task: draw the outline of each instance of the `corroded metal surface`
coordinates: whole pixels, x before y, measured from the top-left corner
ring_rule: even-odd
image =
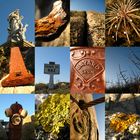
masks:
[[[10,64],[10,72],[8,77],[1,82],[1,85],[4,87],[12,87],[22,85],[26,85],[33,84],[34,82],[34,78],[32,74],[28,73],[28,72],[24,63],[21,53],[19,49],[19,47],[14,47],[12,48],[11,49]]]
[[[22,123],[22,118],[20,116],[20,111],[23,110],[22,106],[16,102],[17,103],[12,104],[6,111],[6,116],[9,117],[10,117],[9,120],[9,137],[8,135],[9,139],[10,140],[20,140],[21,138]],[[14,116],[15,115],[19,117],[17,117],[14,119],[13,120]],[[16,121],[19,119],[20,119],[20,121]],[[14,123],[17,122],[19,123]]]
[[[95,93],[93,92],[100,93],[104,93],[105,91],[105,81],[104,77],[105,69],[105,53],[104,48],[100,48],[96,47],[92,48],[84,47],[71,47],[70,59],[71,61],[71,93]]]

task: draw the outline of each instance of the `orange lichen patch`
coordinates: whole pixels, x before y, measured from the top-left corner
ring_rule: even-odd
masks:
[[[138,116],[136,114],[132,114],[118,113],[119,114],[114,114],[112,118],[111,119],[110,124],[110,128],[117,132],[124,132],[130,125],[135,123],[137,120]]]
[[[3,83],[1,83],[3,87],[12,87],[16,86],[25,85],[33,84],[34,82],[34,78],[32,74],[28,73],[28,72],[24,63],[21,53],[19,49],[19,47],[15,47],[11,48],[10,64],[10,72],[8,77],[1,82]]]
[[[63,20],[59,17],[55,18],[52,17],[54,16],[47,16],[49,17],[45,17],[41,19],[35,21],[35,31],[36,37],[46,36],[47,37],[53,34],[57,33],[58,28],[62,26],[67,22]]]

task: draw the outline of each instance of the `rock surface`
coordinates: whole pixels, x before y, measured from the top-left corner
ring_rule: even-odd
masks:
[[[107,94],[106,97],[106,116],[105,120],[106,128],[106,140],[111,140],[109,139],[118,140],[124,139],[125,140],[131,139],[134,140],[139,140],[140,138],[140,128],[139,126],[140,122],[140,110],[139,106],[140,102],[140,94]],[[110,124],[113,117],[118,115],[118,114],[124,114],[124,113],[128,115],[137,116],[139,116],[136,120],[135,122],[135,117],[133,117],[127,122],[129,123],[125,123],[126,127],[126,129],[124,125],[124,123],[121,128],[120,126],[122,125],[119,125],[113,122],[113,123],[117,125],[116,129],[117,129],[121,131],[120,132],[115,132],[114,130],[110,128]],[[119,121],[119,123],[127,120],[128,117],[120,117],[121,121]],[[114,118],[117,120],[117,117]],[[122,130],[124,129],[124,131],[122,131],[120,130]],[[119,116],[123,116],[121,115],[119,115]],[[132,125],[131,123],[132,121]]]
[[[77,11],[79,12],[75,11],[73,11],[71,12],[70,23],[70,45],[73,46],[87,46],[86,37],[86,12],[84,11]]]
[[[67,25],[67,26],[60,36],[52,41],[46,42],[37,41],[36,44],[36,46],[68,46],[66,47],[70,46],[70,33],[69,35],[70,31],[70,24]]]
[[[71,100],[70,117],[71,117],[70,124],[70,139],[73,140],[77,139],[78,140],[97,140],[99,139],[98,128],[97,122],[95,109],[92,107],[91,107],[87,109],[81,110],[75,101]],[[88,102],[92,100],[92,95],[86,94],[72,94],[72,95],[77,101],[82,100]]]
[[[107,101],[110,97],[110,99],[112,103],[110,103],[110,110],[114,111],[115,112],[122,112],[127,113],[127,112],[131,113],[135,113],[140,114],[140,110],[139,106],[140,102],[140,94],[108,94],[110,95],[106,95],[106,99]]]
[[[105,47],[105,15],[101,13],[99,13],[92,11],[87,11],[87,34],[88,46],[98,46]]]
[[[105,45],[105,15],[104,13],[100,13],[93,11],[71,11],[71,18],[70,22],[71,26],[70,34],[71,36],[70,41],[70,45],[73,46],[81,46],[100,47],[104,47]]]
[[[36,0],[36,15],[35,28],[36,42],[36,46],[43,45],[50,45],[50,43],[46,44],[41,44],[41,42],[50,42],[51,40],[51,43],[57,45],[55,46],[59,46],[62,38],[64,37],[62,36],[66,36],[65,41],[68,37],[68,33],[66,33],[70,30],[65,28],[68,26],[69,18],[69,1],[67,0],[53,0],[51,1],[49,0],[45,2]],[[69,41],[68,39],[63,45],[63,46],[67,46]],[[53,43],[54,40],[55,43]],[[58,44],[56,44],[57,41]],[[48,6],[43,6],[46,5]]]

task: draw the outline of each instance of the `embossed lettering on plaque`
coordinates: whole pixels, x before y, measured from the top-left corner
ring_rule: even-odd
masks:
[[[104,79],[105,65],[105,60],[104,62],[105,55],[104,48],[95,47],[91,48],[85,47],[71,47],[71,52],[70,56],[71,60],[71,93],[104,93],[105,91],[105,83]]]

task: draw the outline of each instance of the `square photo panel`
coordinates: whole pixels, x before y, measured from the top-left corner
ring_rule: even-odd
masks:
[[[140,100],[140,94],[130,94],[132,93],[124,94],[117,94],[119,93],[114,94],[110,93],[105,95],[105,139],[108,140],[115,139],[122,140],[120,139],[129,140],[135,140],[133,139],[139,140],[140,138],[140,106],[139,108]]]
[[[69,84],[70,84],[69,80],[70,68],[70,53],[69,48],[63,47],[60,48],[56,47],[36,47],[35,52],[35,82],[36,94],[41,94],[39,93],[45,94],[64,93],[70,93]]]
[[[19,93],[23,93],[27,94],[36,92],[35,91],[34,80],[35,79],[34,72],[34,49],[33,47],[29,48],[21,47],[13,47],[9,48],[5,47],[1,47],[0,50],[0,68],[1,66],[0,73],[0,93],[2,94],[6,93],[7,94],[11,93],[12,94]]]
[[[106,35],[106,45],[107,47],[114,46],[114,47],[119,46],[119,47],[124,46],[128,47],[131,46],[133,47],[138,46],[140,45],[140,6],[140,1],[138,0],[106,0],[106,16],[105,21],[106,27],[105,31]]]
[[[35,45],[38,46],[70,46],[70,25],[69,21],[70,13],[70,0],[35,0]]]
[[[70,139],[73,140],[77,139],[80,140],[82,139],[87,140],[87,139],[94,140],[100,140],[98,139],[104,140],[105,134],[104,136],[105,128],[105,120],[104,122],[105,116],[105,99],[104,94],[71,94],[70,97],[71,101],[70,106]]]
[[[98,47],[96,46],[104,47],[105,45],[105,1],[103,0],[85,0],[87,1],[79,0],[71,0],[71,4],[70,9],[71,10],[70,15],[70,46],[81,46]]]
[[[140,48],[138,47],[136,47],[132,49],[124,47],[110,47],[106,48],[106,66],[105,64],[106,70],[106,93],[140,93]]]
[[[71,47],[70,52],[71,71],[70,72],[70,89],[71,93],[105,93],[105,52],[104,48],[100,47]]]
[[[34,47],[34,10],[35,6],[34,5],[34,1],[22,0],[17,0],[9,1],[11,0],[7,0],[5,1],[1,1],[0,4],[1,5],[0,12],[0,33],[2,34],[0,40],[0,47],[10,47],[14,46],[23,47]]]
[[[20,139],[26,140],[27,138],[31,140],[31,139],[35,139],[35,129],[34,125],[35,111],[35,105],[34,96],[33,94],[27,95],[19,94],[21,95],[13,95],[8,94],[4,95],[0,95],[0,101],[1,99],[0,106],[0,139],[3,140],[22,140]]]

